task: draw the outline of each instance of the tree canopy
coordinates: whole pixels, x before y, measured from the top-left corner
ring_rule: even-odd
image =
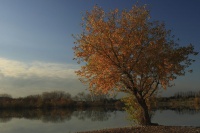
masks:
[[[197,55],[192,44],[185,46],[179,46],[178,42],[172,34],[171,36],[171,31],[166,29],[164,22],[152,21],[150,17],[150,12],[146,6],[141,6],[135,5],[129,10],[124,10],[120,11],[117,9],[106,12],[101,8],[95,5],[92,11],[86,13],[83,19],[82,27],[83,29],[82,33],[75,37],[76,40],[74,49],[75,57],[78,63],[83,62],[80,70],[76,71],[77,75],[81,77],[81,82],[89,84],[89,90],[98,93],[107,93],[110,91],[117,91],[129,93],[134,96],[137,102],[142,108],[145,116],[145,110],[147,110],[146,100],[150,97],[160,88],[166,89],[177,76],[183,76],[188,69],[188,68],[194,60],[190,58],[190,55]],[[149,124],[148,120],[143,124]]]

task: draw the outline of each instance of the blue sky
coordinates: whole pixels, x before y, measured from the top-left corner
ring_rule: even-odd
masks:
[[[129,9],[137,0],[0,0],[0,93],[8,93],[15,97],[41,93],[45,91],[62,90],[74,94],[85,90],[86,86],[83,86],[77,79],[74,73],[80,66],[73,60],[73,51],[72,49],[74,40],[71,34],[77,34],[81,33],[81,28],[80,26],[82,14],[87,10],[91,10],[95,4],[101,6],[104,10],[108,11],[115,8],[122,9]],[[156,0],[140,0],[140,3],[148,5],[150,9],[152,20],[157,20],[165,22],[167,28],[171,29],[173,34],[180,39],[181,47],[191,43],[194,45],[196,51],[200,51],[200,0],[195,0],[191,1],[187,0],[164,0],[160,1]],[[168,89],[169,90],[163,92],[163,95],[170,95],[178,91],[188,91],[192,90],[196,91],[200,91],[200,55],[194,58],[197,60],[191,67],[195,72],[179,78],[175,82],[176,86]]]

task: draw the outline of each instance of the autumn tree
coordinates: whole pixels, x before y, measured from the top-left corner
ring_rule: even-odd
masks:
[[[81,34],[74,36],[76,40],[74,48],[75,60],[82,65],[81,69],[76,72],[82,82],[88,84],[90,91],[98,93],[107,93],[110,91],[114,91],[125,92],[131,95],[140,108],[142,113],[141,117],[143,120],[141,124],[150,126],[151,122],[149,115],[148,101],[150,97],[152,97],[159,88],[163,88],[165,89],[169,86],[171,86],[170,82],[174,80],[178,76],[183,76],[188,69],[188,68],[194,60],[192,60],[190,55],[198,55],[194,51],[194,47],[190,44],[187,46],[180,47],[177,40],[171,35],[171,31],[167,30],[164,23],[157,21],[151,21],[150,17],[150,13],[146,6],[141,6],[135,5],[129,10],[124,10],[120,11],[117,9],[106,12],[100,7],[96,6],[89,12],[84,15],[82,26],[83,30]]]

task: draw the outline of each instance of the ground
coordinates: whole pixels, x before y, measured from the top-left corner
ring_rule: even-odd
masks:
[[[108,129],[92,131],[84,132],[79,132],[82,133],[200,133],[200,127],[193,127],[177,126],[138,126],[134,127],[128,127],[122,128]]]

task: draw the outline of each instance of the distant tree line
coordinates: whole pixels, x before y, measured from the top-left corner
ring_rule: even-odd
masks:
[[[180,110],[200,110],[200,90],[199,92],[189,91],[187,92],[178,92],[173,95],[174,96],[166,97],[160,97],[156,98],[155,106],[154,106],[155,108],[153,109],[159,109],[163,110],[163,109]]]
[[[96,95],[94,94],[81,92],[74,96],[70,94],[63,91],[54,91],[52,92],[45,92],[41,94],[35,95],[31,95],[24,97],[16,98],[12,98],[12,96],[8,94],[0,94],[0,109],[51,109],[59,108],[76,109],[86,109],[95,107],[102,107],[106,109],[123,110],[124,110],[124,103],[120,99],[116,99],[115,95],[111,97],[111,96],[107,94],[102,94]],[[200,91],[198,92],[194,92],[190,91],[188,92],[178,92],[173,95],[174,96],[168,97],[158,97],[154,99],[156,100],[152,100],[151,104],[152,108],[158,109],[159,108],[161,109],[166,107],[169,108],[169,107],[178,108],[181,104],[181,109],[183,105],[187,106],[191,105],[189,106],[195,105],[195,108],[200,106]]]
[[[200,98],[200,90],[199,92],[189,91],[187,92],[178,92],[174,94],[175,95],[170,98],[173,98],[177,99],[182,98],[187,98],[185,99],[189,98],[193,98],[198,97]]]
[[[71,94],[67,93],[63,91],[55,91],[51,92],[45,92],[39,95],[32,95],[25,97],[16,98],[12,98],[12,96],[8,94],[0,94],[0,109],[12,109],[31,108],[40,108],[44,109],[51,108],[80,108],[97,107],[118,108],[118,109],[122,108],[123,105],[121,101],[116,99],[115,97],[111,97],[108,95],[95,95],[87,94],[83,92],[81,92],[76,95],[72,97]]]

